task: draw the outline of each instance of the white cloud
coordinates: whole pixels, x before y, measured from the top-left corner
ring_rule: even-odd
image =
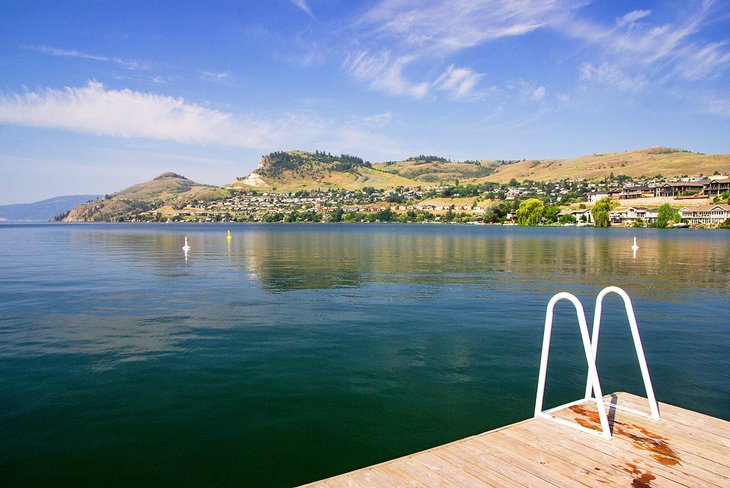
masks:
[[[644,88],[648,83],[646,77],[641,74],[630,76],[625,73],[619,65],[616,65],[606,62],[596,66],[590,63],[584,63],[581,65],[580,72],[581,79],[585,81],[594,81],[614,87],[624,91],[635,92]]]
[[[535,85],[522,80],[510,85],[510,87],[518,92],[520,101],[525,102],[539,102],[545,99],[548,91],[546,87],[541,85]]]
[[[419,99],[438,91],[446,92],[452,100],[467,98],[477,93],[477,86],[485,76],[468,67],[457,67],[450,65],[437,77],[433,79],[433,60],[442,60],[449,55],[500,38],[523,35],[556,23],[572,9],[585,3],[578,0],[525,0],[518,2],[510,0],[437,0],[433,1],[393,0],[382,0],[366,12],[351,25],[358,36],[357,49],[349,54],[344,65],[352,76],[369,84],[370,88],[392,95],[399,95]],[[405,76],[406,69],[414,73],[430,73],[417,82]],[[388,46],[387,50],[379,49],[385,42]]]
[[[219,72],[205,71],[201,71],[200,74],[205,80],[219,82],[228,80],[232,77],[230,71]]]
[[[290,0],[292,4],[304,12],[312,18],[314,19],[315,18],[306,0]]]
[[[724,49],[727,45],[727,41],[711,43],[703,47],[694,46],[685,54],[684,59],[680,60],[677,67],[677,72],[686,79],[694,81],[704,78],[715,78],[730,65],[730,51]]]
[[[681,80],[694,81],[706,77],[716,77],[730,66],[730,53],[725,42],[710,42],[701,40],[700,35],[704,25],[712,19],[712,1],[703,1],[692,15],[682,15],[672,22],[656,22],[650,10],[636,10],[628,13],[617,20],[614,26],[607,27],[580,19],[562,23],[558,28],[564,33],[588,42],[598,48],[596,59],[581,66],[581,79],[586,80],[595,80],[612,83],[622,90],[636,91],[645,88],[651,80],[655,84]]]
[[[716,94],[705,97],[701,104],[701,111],[704,113],[730,118],[730,99],[725,95],[721,96]]]
[[[468,68],[456,68],[451,64],[447,69],[433,84],[437,89],[449,92],[453,98],[458,99],[464,98],[471,95],[476,85],[485,75],[477,73]]]
[[[51,56],[60,57],[76,58],[96,61],[113,63],[124,67],[128,69],[149,69],[149,66],[145,63],[135,60],[124,59],[117,57],[111,57],[86,53],[75,50],[70,50],[57,48],[46,46],[30,46],[28,49]]]
[[[507,0],[439,0],[435,1],[383,0],[364,15],[358,22],[371,28],[379,35],[385,34],[393,37],[404,46],[427,49],[432,52],[436,51],[440,54],[452,52],[478,45],[490,40],[511,36],[523,35],[552,23],[566,11],[583,3],[569,0],[526,0],[518,2]]]
[[[190,144],[219,144],[240,147],[258,148],[275,146],[287,137],[298,138],[310,133],[322,133],[324,124],[315,119],[288,115],[275,120],[238,119],[231,114],[206,108],[178,98],[124,89],[120,90],[107,89],[100,82],[90,81],[84,87],[57,89],[49,88],[35,92],[27,92],[20,94],[0,95],[0,122],[35,127],[55,128],[96,135],[126,138],[144,138]]]
[[[371,88],[394,95],[404,95],[416,99],[424,97],[428,92],[429,84],[425,82],[412,82],[403,75],[403,71],[415,58],[408,56],[394,57],[389,50],[373,54],[368,51],[361,51],[351,55],[346,59],[345,64],[351,75],[361,80],[369,82]]]
[[[376,130],[385,126],[393,114],[388,112],[360,120],[348,121],[293,114],[283,114],[276,117],[237,117],[232,114],[207,108],[178,98],[126,89],[116,90],[107,88],[94,80],[81,87],[58,89],[50,88],[11,94],[0,93],[0,124],[67,130],[85,134],[121,138],[139,138],[193,145],[217,145],[266,151],[274,149],[318,148],[366,155],[371,158],[381,154],[394,154],[399,146],[389,135],[380,134]]]
[[[383,127],[389,124],[393,117],[393,113],[389,111],[383,113],[362,117],[361,121],[364,125],[369,126]]]

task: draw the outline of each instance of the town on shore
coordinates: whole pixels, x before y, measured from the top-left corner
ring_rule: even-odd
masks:
[[[153,179],[80,205],[54,219],[66,221],[174,222],[419,222],[577,226],[730,227],[730,155],[706,155],[678,149],[655,147],[644,150],[591,155],[567,160],[495,160],[453,161],[437,156],[414,156],[402,161],[371,163],[356,156],[344,154],[338,156],[323,152],[279,151],[262,156],[256,170],[222,187],[197,183],[173,172],[164,173]],[[672,172],[673,177],[664,176],[660,171]]]
[[[424,222],[535,225],[595,226],[716,227],[728,224],[730,217],[730,176],[714,175],[709,177],[698,176],[667,180],[655,178],[639,181],[626,177],[608,178],[601,182],[567,179],[559,182],[513,181],[506,184],[488,183],[478,185],[462,184],[382,189],[367,187],[356,190],[334,189],[313,189],[279,193],[240,188],[230,189],[228,196],[218,199],[193,201],[179,208],[170,206],[140,211],[120,220],[134,222]]]

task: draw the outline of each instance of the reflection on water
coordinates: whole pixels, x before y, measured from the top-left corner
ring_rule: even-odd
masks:
[[[726,380],[730,339],[724,319],[730,312],[730,233],[715,231],[667,231],[408,225],[115,225],[0,225],[0,432],[0,468],[11,484],[141,484],[166,472],[167,483],[289,486],[401,455],[528,417],[532,411],[545,307],[552,293],[567,290],[580,296],[590,317],[596,292],[608,284],[623,287],[632,295],[658,399],[730,419],[730,388]],[[554,335],[546,401],[549,406],[581,396],[585,376],[573,311],[559,305]],[[643,392],[621,304],[608,298],[598,361],[605,389]],[[182,251],[185,234],[192,249]],[[636,234],[639,250],[631,249]]]

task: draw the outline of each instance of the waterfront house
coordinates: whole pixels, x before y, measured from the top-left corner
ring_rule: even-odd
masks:
[[[626,225],[632,225],[639,220],[644,223],[651,224],[655,222],[658,216],[658,210],[654,209],[654,210],[641,207],[630,207],[624,210],[616,210],[610,212],[611,223],[620,223]]]
[[[715,205],[700,206],[690,208],[684,207],[679,212],[682,219],[691,225],[717,225],[730,218],[730,206],[728,205],[715,204]]]

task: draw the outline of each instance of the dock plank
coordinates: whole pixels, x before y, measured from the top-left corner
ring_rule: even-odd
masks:
[[[610,422],[614,435],[612,441],[577,430],[545,418],[530,419],[387,462],[305,485],[309,487],[377,487],[381,486],[460,487],[555,486],[580,488],[588,486],[730,487],[730,422],[666,404],[660,404],[661,420],[655,421],[621,409],[611,409]],[[580,405],[555,412],[554,416],[594,429],[599,428],[594,403],[586,402]],[[604,396],[606,403],[614,402],[641,411],[649,411],[646,399],[622,392]]]

